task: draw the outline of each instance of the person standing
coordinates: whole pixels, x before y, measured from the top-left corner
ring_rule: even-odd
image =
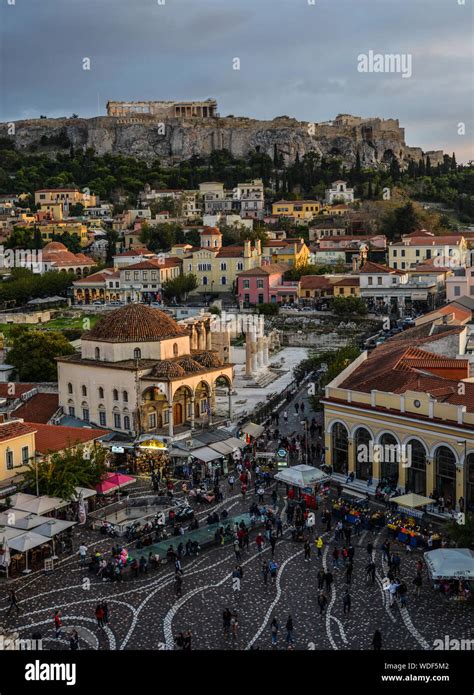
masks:
[[[309,562],[310,560],[310,554],[311,550],[309,540],[307,539],[304,544],[304,560],[305,562]]]
[[[286,624],[286,643],[289,645],[293,645],[294,642],[293,637],[293,628],[294,630],[293,622],[291,614],[288,617]]]
[[[263,545],[264,541],[263,535],[260,533],[259,532],[255,540],[257,547],[259,554],[262,550]]]
[[[323,569],[319,569],[317,576],[318,584],[318,590],[321,591],[323,590],[325,579],[325,573]]]
[[[420,596],[421,592],[422,582],[422,577],[420,572],[417,572],[417,573],[413,581],[413,583],[415,586],[415,590],[416,596]]]
[[[232,615],[231,611],[226,607],[223,612],[223,617],[222,615],[223,623],[223,636],[225,641],[229,641],[228,640],[230,636]]]
[[[376,566],[375,564],[372,560],[366,567],[366,579],[372,578],[371,579],[373,585],[375,582],[376,570]]]
[[[288,421],[288,414],[286,410],[285,410],[283,414],[283,418],[286,425]]]
[[[320,615],[322,615],[325,609],[327,604],[327,600],[326,596],[324,592],[320,592],[318,596],[318,603],[320,610]]]
[[[346,578],[346,584],[350,584],[352,580],[353,564],[351,561],[348,561],[345,574]]]
[[[70,645],[70,649],[74,651],[79,649],[79,637],[78,632],[74,629],[73,629],[70,635],[69,643]]]
[[[369,559],[371,559],[373,554],[373,545],[370,541],[366,546],[366,550],[369,557]]]
[[[56,610],[54,616],[55,638],[58,639],[60,638],[62,631],[62,627],[61,612],[60,610]]]
[[[334,549],[332,553],[333,561],[333,568],[336,569],[339,567],[339,549],[336,547],[334,547]]]
[[[344,614],[349,613],[350,613],[351,605],[351,597],[348,589],[346,589],[343,598],[343,610]]]
[[[382,637],[381,632],[378,628],[374,633],[372,641],[372,646],[374,650],[381,650],[382,646]]]
[[[96,608],[95,613],[96,618],[98,627],[103,629],[104,625],[103,620],[104,616],[104,612],[102,607],[99,603]]]
[[[332,573],[328,571],[327,573],[326,571],[324,578],[326,589],[328,593],[331,591],[331,586],[333,582],[333,577]]]
[[[237,640],[238,632],[238,617],[236,613],[233,613],[231,619],[231,628],[232,638],[234,642]]]
[[[87,546],[83,543],[79,546],[79,551],[80,563],[83,567],[86,563],[87,550]]]
[[[279,626],[278,622],[275,616],[273,619],[271,623],[271,636],[272,646],[276,646],[277,645]]]
[[[315,546],[316,544],[318,558],[322,556],[322,549],[324,544],[323,540],[321,536],[318,536],[318,537],[315,542]]]
[[[261,571],[264,585],[267,586],[268,582],[268,577],[269,569],[267,561],[263,561],[262,564]]]
[[[101,604],[103,611],[103,621],[104,625],[107,625],[109,621],[109,610],[107,602],[104,600],[102,600]]]

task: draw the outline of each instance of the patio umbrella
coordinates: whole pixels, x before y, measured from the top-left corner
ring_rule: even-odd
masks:
[[[447,578],[462,578],[471,580],[474,579],[474,551],[464,548],[441,548],[424,553],[425,560],[433,580]]]
[[[75,525],[76,525],[76,522],[57,519],[50,519],[45,523],[35,529],[35,533],[39,534],[48,538],[52,540],[53,546],[53,555],[52,559],[57,559],[55,551],[55,541],[54,536]]]
[[[407,494],[396,497],[391,498],[390,501],[396,503],[401,506],[411,508],[415,508],[429,505],[433,503],[433,499],[413,493],[407,493]]]
[[[12,505],[15,509],[41,515],[42,514],[46,514],[62,507],[67,506],[68,502],[59,498],[46,496],[38,497],[20,494],[12,499]]]
[[[1,513],[0,514],[0,525],[5,526],[10,529],[19,529],[23,531],[27,531],[32,530],[36,527],[49,520],[49,517],[43,516],[13,508]]]
[[[107,494],[112,491],[121,487],[131,484],[135,482],[135,478],[119,473],[109,473],[106,477],[104,481],[96,486],[96,489],[99,494]]]
[[[28,569],[28,551],[45,543],[45,536],[36,533],[32,531],[31,532],[27,532],[17,537],[10,540],[9,545],[13,549],[26,554],[26,566],[24,572],[27,573],[32,571]]]
[[[330,476],[319,469],[302,464],[287,469],[278,473],[273,477],[276,479],[291,485],[301,488],[309,487],[317,483],[320,483],[330,479]]]

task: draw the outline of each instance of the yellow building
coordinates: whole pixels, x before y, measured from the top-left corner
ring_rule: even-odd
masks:
[[[36,429],[34,425],[26,423],[20,419],[5,422],[0,424],[0,486],[6,481],[12,480],[19,473],[24,472],[28,463],[35,458],[35,435]]]
[[[444,498],[445,504],[460,508],[460,498],[474,505],[474,382],[470,381],[469,360],[461,357],[466,340],[466,327],[458,325],[428,322],[395,336],[369,354],[363,353],[328,385],[323,399],[325,427],[325,462],[332,466],[335,474],[355,473],[355,480],[367,481],[371,476],[375,487],[380,479],[389,482],[393,487],[428,496],[435,492]]]
[[[414,268],[420,264],[433,262],[434,266],[441,268],[445,267],[455,269],[466,265],[468,248],[465,238],[460,234],[453,234],[436,236],[431,232],[423,229],[403,236],[400,242],[392,243],[388,246],[389,258],[389,266],[396,269],[403,270]]]
[[[333,289],[334,297],[343,296],[341,297],[356,296],[360,296],[360,283],[358,277],[344,277],[346,278],[337,279],[333,284]]]
[[[43,223],[39,224],[38,228],[41,234],[42,240],[46,243],[50,242],[56,236],[61,236],[66,233],[73,235],[77,235],[80,240],[81,246],[87,246],[89,242],[88,230],[86,225],[80,222],[64,221],[58,222]]]
[[[64,210],[71,206],[79,203],[87,207],[95,207],[97,204],[97,196],[88,192],[85,188],[82,192],[76,187],[65,187],[63,188],[40,189],[35,192],[35,204],[40,205],[42,209],[55,204],[61,204]]]
[[[293,201],[281,200],[272,204],[272,215],[275,215],[285,217],[292,217],[303,220],[311,220],[314,216],[318,214],[321,208],[321,204],[317,201],[309,200]]]
[[[201,247],[180,254],[179,249],[172,248],[169,254],[182,256],[182,272],[186,275],[192,273],[198,278],[198,292],[207,293],[232,292],[235,286],[238,272],[261,266],[262,253],[260,240],[256,240],[254,247],[249,239],[245,241],[242,246],[222,246],[222,233],[216,228],[205,227],[201,234]]]
[[[310,251],[303,238],[297,239],[287,239],[275,242],[266,242],[263,248],[263,257],[269,256],[272,263],[284,263],[296,268],[301,268],[307,265],[309,261]]]

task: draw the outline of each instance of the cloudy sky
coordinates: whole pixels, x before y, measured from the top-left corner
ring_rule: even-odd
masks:
[[[0,16],[1,121],[38,117],[41,113],[54,118],[75,113],[85,117],[105,113],[106,100],[217,99],[221,115],[233,114],[268,119],[285,114],[307,121],[329,120],[339,113],[399,118],[406,131],[407,144],[456,153],[459,162],[473,158],[473,63],[472,40],[473,0],[1,0]],[[407,79],[396,73],[358,73],[358,55],[371,52],[385,54],[411,54],[412,76]],[[90,58],[90,70],[83,70],[83,58]],[[233,70],[233,58],[240,58],[240,70]],[[458,134],[458,123],[465,123],[465,135]]]

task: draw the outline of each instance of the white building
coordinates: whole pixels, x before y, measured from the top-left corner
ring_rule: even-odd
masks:
[[[339,180],[332,182],[331,187],[325,191],[325,202],[331,205],[336,202],[342,202],[347,204],[354,202],[354,192],[353,188],[347,188],[347,182],[342,180]]]

